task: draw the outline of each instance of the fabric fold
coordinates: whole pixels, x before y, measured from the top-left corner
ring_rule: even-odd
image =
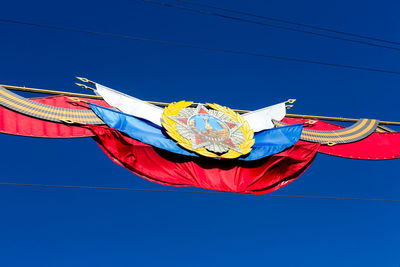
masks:
[[[104,126],[89,125],[95,135],[94,139],[111,160],[137,175],[150,181],[165,185],[181,187],[190,186],[213,190],[242,193],[263,194],[274,191],[294,181],[310,166],[319,148],[319,144],[313,143],[300,142],[280,153],[255,161],[247,162],[236,160],[215,160],[203,157],[189,157],[165,151],[143,143],[129,137],[117,130]]]
[[[153,146],[162,149],[182,155],[198,157],[198,154],[189,151],[182,148],[173,140],[164,133],[163,128],[149,122],[118,111],[93,104],[90,104],[91,109],[110,127],[118,130],[139,141]],[[253,160],[257,160],[270,155],[278,153],[289,147],[293,146],[300,138],[303,125],[298,123],[297,125],[293,125],[266,130],[254,134],[255,143],[250,153],[239,158],[239,160],[249,161]]]
[[[110,105],[127,114],[147,120],[161,127],[161,116],[163,109],[157,106],[120,92],[97,83],[95,83],[96,87],[96,93],[102,96],[105,101]],[[286,107],[284,102],[260,109],[241,115],[249,122],[250,127],[255,132],[263,131],[264,130],[274,128],[273,120],[281,121],[286,116]]]
[[[285,117],[286,113],[286,106],[284,102],[278,104],[260,109],[243,114],[242,113],[242,117],[247,121],[254,132],[262,131],[266,129],[270,129],[274,128],[273,120],[281,121]]]
[[[102,96],[105,101],[111,106],[116,108],[125,113],[131,115],[147,120],[161,127],[161,116],[163,109],[157,106],[125,94],[97,83],[96,84],[96,93]]]

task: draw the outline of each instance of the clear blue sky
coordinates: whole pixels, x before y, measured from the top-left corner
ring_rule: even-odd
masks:
[[[317,266],[400,266],[399,204],[340,200],[297,199],[241,195],[211,195],[176,193],[132,192],[0,186],[0,266]],[[207,101],[243,109],[256,109],[291,98],[298,98],[293,112],[299,113],[399,121],[398,109],[400,76],[298,63],[88,35],[0,23],[0,83],[88,93],[73,85],[75,76],[82,76],[143,99],[170,102],[180,100]],[[324,61],[335,63],[399,70],[400,51],[377,48],[279,30],[156,6],[138,1],[5,1],[1,2],[1,18],[12,19],[157,39]],[[174,189],[149,182],[112,163],[91,139],[49,140],[0,135],[1,182],[124,187],[158,189]],[[253,1],[199,0],[205,3],[392,40],[400,41],[399,1],[323,1],[311,0]],[[319,155],[310,169],[295,182],[276,192],[280,194],[357,197],[400,199],[399,160],[374,162],[352,160]]]

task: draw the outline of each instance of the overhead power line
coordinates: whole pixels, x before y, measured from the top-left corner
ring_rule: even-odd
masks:
[[[149,42],[159,44],[198,49],[233,54],[273,59],[287,61],[312,64],[333,67],[364,71],[384,73],[391,74],[400,75],[400,71],[396,71],[384,69],[349,65],[332,63],[298,58],[279,56],[265,54],[246,51],[219,48],[215,48],[206,46],[171,41],[167,41],[134,36],[94,31],[86,30],[75,28],[65,27],[45,24],[41,24],[17,20],[7,19],[0,19],[0,23],[7,23],[23,25],[55,30],[72,32],[88,34],[100,36],[132,40],[139,41]]]
[[[161,192],[176,193],[199,194],[227,195],[251,195],[253,194],[243,193],[224,192],[212,191],[194,191],[174,190],[154,189],[136,188],[114,187],[83,186],[61,185],[36,184],[14,183],[8,183],[4,182],[0,184],[0,185],[11,186],[39,187],[52,188],[84,189],[102,190],[123,191],[149,192]],[[267,194],[263,196],[289,198],[319,199],[342,200],[372,201],[377,202],[400,202],[400,199],[386,199],[366,198],[344,197],[315,196],[299,195],[285,195],[271,194]]]
[[[197,2],[184,0],[171,0],[173,1],[188,4],[195,6],[203,7],[226,12],[253,17],[266,20],[283,23],[302,27],[307,28],[339,34],[360,38],[375,41],[391,44],[400,45],[400,42],[379,38],[369,36],[360,34],[342,31],[334,29],[308,24],[287,20],[274,17],[267,16],[254,14],[255,13],[246,12],[238,10],[230,9]]]
[[[141,0],[141,1],[165,7],[178,9],[197,13],[205,15],[215,16],[218,17],[247,23],[256,24],[262,26],[284,30],[303,33],[316,36],[321,37],[338,40],[355,43],[376,47],[389,49],[393,50],[400,51],[400,48],[391,46],[378,44],[365,41],[352,39],[320,33],[290,27],[271,24],[253,20],[237,17],[227,15],[219,13],[213,12],[181,6],[163,2],[151,0]]]

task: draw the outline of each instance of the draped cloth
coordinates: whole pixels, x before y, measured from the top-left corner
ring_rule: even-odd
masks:
[[[199,155],[195,153],[182,148],[173,140],[165,134],[163,128],[160,127],[146,120],[143,120],[131,115],[97,105],[93,104],[90,104],[92,111],[106,124],[110,127],[118,130],[126,134],[134,139],[161,149],[167,150],[171,152],[183,155],[199,157]],[[276,128],[255,133],[254,137],[255,142],[250,153],[238,159],[247,161],[256,160],[274,154],[278,153],[295,144],[300,138],[303,126],[302,124],[295,124]]]
[[[145,119],[161,127],[161,115],[163,111],[163,108],[159,107],[123,93],[107,87],[96,83],[96,93],[102,96],[105,101],[111,106],[117,108],[123,112],[139,118]]]
[[[117,108],[124,113],[147,120],[161,127],[161,116],[163,109],[155,105],[146,102],[118,91],[96,83],[96,93],[102,96],[105,101],[111,106]],[[273,120],[280,121],[286,116],[286,109],[285,102],[259,109],[242,115],[246,122],[247,120],[254,133],[268,129],[274,128]]]
[[[262,194],[274,191],[294,181],[310,166],[319,148],[319,144],[300,142],[289,148],[277,154],[255,161],[224,160],[180,155],[156,148],[138,141],[114,129],[104,126],[89,125],[95,135],[94,139],[106,154],[116,163],[137,175],[151,181],[165,185],[182,187],[191,186],[214,190],[229,192]]]

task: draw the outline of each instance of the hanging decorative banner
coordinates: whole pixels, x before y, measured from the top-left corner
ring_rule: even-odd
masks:
[[[249,162],[235,160],[219,160],[203,157],[191,157],[179,155],[144,144],[123,134],[117,130],[104,126],[91,125],[91,130],[97,135],[94,139],[112,161],[138,175],[153,182],[176,187],[189,186],[228,192],[262,194],[272,192],[296,180],[312,163],[320,145],[316,143],[309,143],[301,141],[282,152],[255,161]]]
[[[96,85],[95,93],[103,97],[104,101],[109,105],[114,107],[123,112],[130,115],[147,120],[157,125],[161,126],[161,115],[163,112],[162,108],[153,104],[146,102],[113,89],[97,83],[92,82]],[[259,132],[268,129],[274,128],[273,120],[280,121],[286,116],[286,102],[282,102],[271,106],[269,106],[243,114],[242,116],[249,124],[251,129],[255,132]],[[88,80],[80,77],[81,81],[87,82]],[[292,99],[288,103],[292,103],[296,100]]]
[[[170,104],[155,102],[149,103],[95,83],[83,78],[79,79],[84,82],[89,82],[96,85],[96,89],[83,85],[79,85],[93,90],[103,97],[64,92],[57,92],[65,96],[48,97],[37,99],[28,99],[10,92],[6,87],[17,88],[13,86],[0,86],[0,133],[53,138],[93,137],[103,150],[113,161],[140,176],[154,182],[174,186],[191,186],[220,191],[259,194],[268,193],[288,184],[301,175],[312,163],[317,152],[348,158],[375,160],[400,158],[400,134],[380,124],[400,125],[400,123],[380,121],[371,119],[336,119],[354,123],[346,127],[319,120],[332,117],[286,114],[285,102],[246,113],[242,116],[235,110],[216,104],[196,104],[186,101],[175,102]],[[35,91],[47,91],[41,89]]]
[[[158,148],[178,154],[195,157],[205,157],[197,153],[181,147],[178,143],[165,133],[164,129],[146,120],[140,119],[130,115],[94,104],[89,104],[92,110],[106,125],[142,142]],[[276,128],[254,134],[255,142],[250,152],[242,157],[238,157],[237,160],[252,161],[260,159],[280,152],[296,144],[300,138],[303,126],[302,124],[295,124]]]
[[[221,106],[217,104],[207,104],[211,109],[206,108],[203,104],[198,104],[197,107],[190,107],[194,102],[181,101],[172,103],[164,109],[162,116],[162,125],[167,131],[168,135],[186,149],[208,157],[235,158],[249,153],[254,143],[254,133],[250,128],[248,122],[243,119],[239,114],[226,107]]]

